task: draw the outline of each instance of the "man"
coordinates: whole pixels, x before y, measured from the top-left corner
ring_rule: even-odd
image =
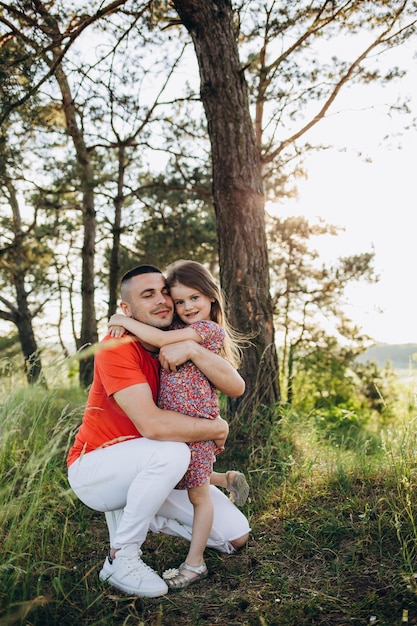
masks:
[[[101,580],[106,580],[116,588],[133,595],[155,597],[167,594],[168,588],[164,580],[141,560],[141,548],[149,529],[191,539],[193,509],[186,491],[173,490],[188,468],[190,456],[189,448],[184,442],[215,440],[218,447],[224,446],[228,432],[228,424],[221,418],[210,420],[198,419],[172,411],[159,409],[156,405],[159,380],[159,364],[174,371],[189,359],[205,374],[216,388],[233,398],[243,394],[244,383],[240,376],[224,359],[193,341],[172,344],[162,349],[158,359],[152,347],[131,339],[113,340],[106,336],[95,356],[94,377],[82,423],[68,456],[68,476],[71,487],[79,498],[92,509],[105,512],[109,528],[111,548],[100,574]],[[125,315],[159,328],[168,328],[172,321],[174,308],[161,271],[153,266],[145,265],[133,269],[123,276],[121,284],[121,307]],[[228,554],[245,544],[250,530],[247,520],[223,493],[213,487],[214,521],[208,545]]]

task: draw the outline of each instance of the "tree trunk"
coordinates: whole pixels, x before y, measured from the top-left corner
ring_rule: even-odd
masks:
[[[287,404],[292,407],[293,397],[293,381],[294,363],[294,359],[295,345],[290,344],[289,348],[288,361],[288,367],[287,390]]]
[[[42,371],[42,367],[40,354],[34,334],[32,324],[32,318],[28,307],[27,298],[24,282],[24,276],[19,272],[14,272],[14,283],[17,301],[17,311],[14,320],[18,331],[19,339],[24,357],[25,371],[27,380],[29,384],[39,383],[46,384]]]
[[[118,154],[118,170],[117,195],[114,199],[114,216],[112,228],[112,247],[110,253],[109,282],[109,294],[108,317],[116,313],[119,294],[120,253],[120,244],[122,217],[123,202],[124,198],[123,191],[124,187],[125,165],[125,146],[120,144]]]
[[[16,193],[12,184],[9,181],[6,185],[8,192],[8,197],[13,214],[14,232],[14,243],[13,260],[9,267],[13,282],[16,296],[16,307],[10,303],[11,318],[17,327],[19,339],[24,359],[26,377],[29,384],[33,384],[39,382],[46,386],[46,382],[43,374],[40,354],[34,333],[32,323],[32,315],[29,308],[27,294],[25,286],[25,268],[27,264],[25,257],[24,243],[25,235],[22,230],[22,222],[20,209]]]
[[[80,183],[83,201],[83,221],[84,235],[82,253],[82,266],[81,285],[82,307],[81,332],[76,347],[80,350],[98,341],[97,325],[94,296],[95,262],[96,216],[94,204],[94,177],[91,164],[91,160],[86,146],[82,132],[77,123],[75,105],[67,78],[61,66],[58,66],[55,71],[55,76],[61,92],[67,128],[73,142],[79,167]],[[80,360],[79,382],[84,387],[90,386],[93,378],[94,357],[90,356]],[[55,51],[55,55],[59,53]]]
[[[264,199],[259,155],[256,146],[247,93],[247,86],[239,59],[231,3],[227,0],[174,0],[173,5],[192,38],[199,65],[201,84],[201,96],[207,119],[212,152],[213,190],[218,235],[220,268],[222,286],[227,296],[229,320],[236,329],[252,336],[252,345],[244,351],[244,358],[240,371],[246,382],[246,395],[234,403],[233,410],[253,409],[259,404],[271,404],[279,400],[278,362],[274,340],[273,314],[269,286],[269,274],[264,215]]]

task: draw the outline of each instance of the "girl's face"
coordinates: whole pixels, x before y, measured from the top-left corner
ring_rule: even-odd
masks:
[[[211,305],[214,300],[203,294],[196,289],[177,283],[169,290],[174,303],[176,312],[178,316],[185,324],[189,325],[197,321],[206,320],[210,320]]]

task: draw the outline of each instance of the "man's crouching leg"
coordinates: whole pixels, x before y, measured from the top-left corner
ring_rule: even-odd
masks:
[[[126,504],[121,515],[106,515],[107,521],[115,522],[117,517],[117,528],[109,530],[112,536],[111,550],[100,573],[100,579],[126,593],[139,596],[154,597],[165,595],[169,591],[165,581],[142,560],[141,546],[145,540],[151,519],[187,469],[190,455],[188,445],[174,442],[157,442],[143,439],[135,446],[138,458],[129,479],[126,497]]]
[[[231,554],[246,545],[249,537],[250,527],[247,519],[241,511],[231,501],[225,494],[215,487],[211,485],[210,492],[213,501],[214,515],[213,524],[206,547],[212,548],[224,553]],[[193,514],[193,508],[188,497],[187,491],[174,489],[170,494],[159,510],[157,514],[150,524],[150,530],[184,538],[190,541],[192,536]]]

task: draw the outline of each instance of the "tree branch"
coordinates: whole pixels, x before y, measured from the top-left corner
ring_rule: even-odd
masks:
[[[68,41],[55,57],[53,63],[49,65],[49,69],[47,73],[36,82],[26,93],[23,97],[6,107],[0,119],[0,127],[4,124],[13,110],[27,102],[54,73],[62,61],[65,55],[74,42],[85,29],[98,20],[115,12],[129,0],[115,0],[108,5],[96,11],[92,16],[86,15],[81,16],[82,21],[77,23],[71,29],[59,34],[48,46],[41,51],[37,50],[38,54],[44,57],[48,51],[55,50],[62,45],[62,43],[68,36]],[[17,37],[21,39],[26,43],[34,47],[34,42],[26,36],[5,18],[1,16],[0,21],[8,27],[13,33]],[[12,13],[19,19],[28,23],[28,16],[24,14],[14,7],[7,5],[3,2],[0,2],[0,6]],[[35,21],[31,24],[39,29],[39,24]],[[74,20],[70,23],[74,25]]]
[[[263,158],[263,163],[269,163],[275,158],[289,145],[296,141],[320,121],[324,118],[327,112],[337,97],[343,86],[348,83],[355,71],[369,54],[373,50],[384,43],[388,43],[399,36],[405,31],[413,27],[417,23],[417,19],[390,35],[389,34],[408,0],[405,0],[404,4],[397,12],[388,28],[382,33],[353,61],[345,73],[337,83],[329,97],[315,117],[308,123],[298,131],[284,141],[272,152],[268,156]]]

